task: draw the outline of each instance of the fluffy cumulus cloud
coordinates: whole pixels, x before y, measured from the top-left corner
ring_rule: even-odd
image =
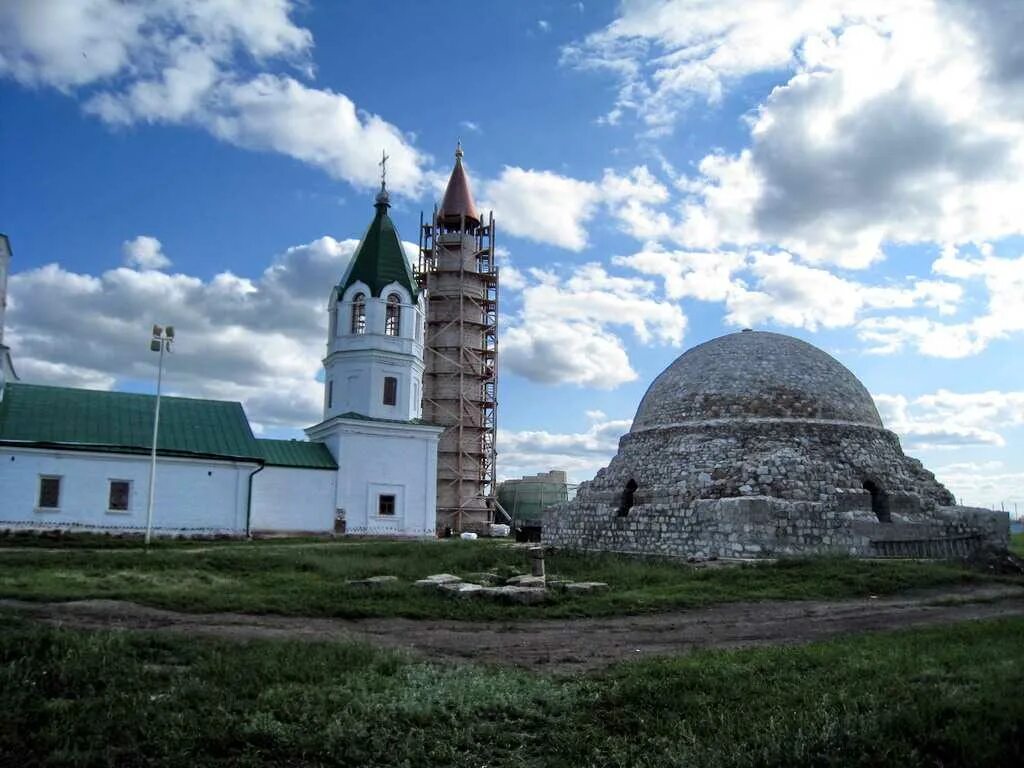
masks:
[[[978,462],[956,462],[935,467],[935,473],[938,479],[954,492],[961,504],[972,506],[981,506],[991,508],[1002,508],[1016,515],[1024,511],[1024,471],[1015,471],[998,460]]]
[[[978,353],[986,348],[990,342],[1024,332],[1024,256],[1005,258],[994,256],[990,246],[982,245],[977,256],[964,256],[956,248],[947,248],[933,264],[933,272],[947,278],[973,283],[981,282],[988,297],[984,311],[971,319],[958,322],[944,322],[923,317],[905,318],[889,316],[867,319],[859,325],[858,333],[872,351],[883,354],[897,353],[909,348],[930,356],[958,358]]]
[[[645,238],[658,236],[671,226],[668,216],[654,207],[669,200],[669,190],[644,166],[636,166],[623,175],[607,168],[599,181],[582,180],[548,171],[506,166],[497,178],[483,183],[484,207],[499,211],[502,228],[519,237],[579,252],[588,246],[588,225],[599,211],[606,210],[617,219],[622,229],[635,237]]]
[[[886,426],[899,434],[905,449],[932,459],[925,464],[964,504],[997,508],[1001,504],[1024,503],[1024,474],[1019,461],[1007,463],[1014,456],[1009,447],[1024,425],[1024,391],[1007,391],[955,392],[942,389],[932,393],[911,398],[901,395],[873,395]]]
[[[122,248],[125,264],[129,267],[160,270],[170,266],[172,261],[163,253],[161,242],[156,238],[144,235],[140,235],[133,239],[123,243]]]
[[[567,471],[571,484],[591,479],[598,469],[606,465],[616,452],[619,438],[630,429],[631,420],[608,419],[602,412],[588,412],[588,429],[578,433],[554,433],[547,431],[518,431],[498,430],[497,449],[501,458],[502,479],[558,469]]]
[[[390,157],[389,180],[396,191],[415,193],[429,183],[428,160],[399,129],[381,117],[362,111],[344,94],[310,85],[312,34],[292,21],[294,0],[54,0],[13,0],[0,5],[0,74],[32,87],[50,86],[84,99],[85,109],[109,124],[162,123],[197,125],[221,139],[243,147],[279,152],[323,169],[335,177],[366,188],[377,183],[375,159],[362,151],[366,146],[386,147]]]
[[[1004,431],[1024,424],[1024,391],[990,391],[970,393],[956,393],[940,389],[936,392],[910,399],[902,395],[873,395],[885,425],[900,434],[911,450],[957,448],[965,446],[984,446],[1001,447],[1006,445]]]
[[[640,343],[679,346],[685,334],[686,318],[677,304],[655,298],[656,288],[652,282],[641,278],[613,276],[600,264],[590,263],[577,268],[566,278],[550,271],[531,270],[520,291],[520,308],[507,322],[502,338],[502,364],[508,370],[533,381],[545,383],[569,383],[603,389],[610,389],[636,378],[621,332],[628,329]]]
[[[768,252],[753,250],[749,252],[666,250],[653,243],[637,253],[616,257],[614,263],[663,280],[665,294],[672,299],[692,298],[704,301],[723,302],[726,309],[725,322],[742,327],[770,324],[808,329],[847,327],[872,320],[864,315],[884,310],[927,308],[941,316],[955,313],[964,293],[961,285],[950,281],[913,279],[900,284],[874,284],[837,276],[828,270],[803,264],[784,251]]]
[[[164,371],[169,392],[242,401],[254,423],[293,429],[315,423],[321,413],[322,385],[316,381],[325,338],[327,293],[343,272],[357,243],[353,240],[339,241],[327,237],[286,250],[255,280],[224,272],[206,281],[190,275],[153,270],[154,254],[163,256],[159,241],[143,236],[125,244],[126,255],[135,265],[115,268],[96,276],[71,272],[54,263],[11,276],[8,331],[21,377],[35,382],[109,389],[122,380],[153,380],[156,360],[148,351],[148,330],[153,321],[176,326],[177,342]]]
[[[506,167],[497,178],[483,185],[483,206],[500,211],[502,226],[514,235],[578,251],[587,245],[586,223],[594,216],[601,195],[595,184],[560,175],[549,171],[530,170],[517,167]]]
[[[1000,0],[967,3],[950,0],[768,0],[754,4],[736,0],[711,3],[694,0],[627,0],[613,23],[566,51],[565,60],[578,66],[613,71],[623,81],[611,118],[635,112],[650,130],[669,131],[689,104],[713,102],[749,75],[775,71],[781,80],[749,118],[750,145],[737,153],[711,153],[698,164],[697,173],[679,182],[686,199],[670,234],[690,248],[777,244],[811,261],[861,268],[882,257],[885,242],[959,243],[997,238],[1022,231],[1018,202],[1024,192],[1024,68],[1016,41],[1024,24],[1024,5]]]

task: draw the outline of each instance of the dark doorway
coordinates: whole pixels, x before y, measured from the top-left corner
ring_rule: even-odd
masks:
[[[888,497],[884,490],[876,483],[870,480],[865,480],[862,487],[870,493],[872,510],[876,515],[880,522],[887,523],[891,521]]]
[[[622,517],[626,516],[634,504],[634,496],[638,486],[634,479],[630,479],[627,484],[622,494],[619,508],[616,511],[617,516]]]

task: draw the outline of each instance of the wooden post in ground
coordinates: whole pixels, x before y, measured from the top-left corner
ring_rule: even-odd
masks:
[[[545,577],[545,568],[543,547],[530,547],[529,554],[531,565],[531,575],[537,577]]]

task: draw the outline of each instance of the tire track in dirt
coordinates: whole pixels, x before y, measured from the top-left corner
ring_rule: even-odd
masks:
[[[549,619],[483,622],[392,618],[358,619],[313,618],[225,613],[194,614],[163,610],[130,602],[107,600],[42,603],[4,599],[0,605],[50,625],[89,630],[119,629],[157,631],[242,641],[253,639],[286,639],[306,641],[363,641],[378,647],[408,650],[428,658],[515,665],[541,671],[572,673],[599,668],[619,661],[650,656],[682,654],[697,649],[802,644],[853,633],[933,626],[962,621],[1024,616],[1024,588],[1013,586],[975,586],[878,598],[832,601],[772,601],[724,604],[677,612],[581,619]]]

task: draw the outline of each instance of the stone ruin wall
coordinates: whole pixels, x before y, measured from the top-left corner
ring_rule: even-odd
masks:
[[[945,543],[915,544],[918,555],[967,554],[956,549],[976,546],[980,536],[1005,547],[1006,533],[989,511],[952,508],[954,497],[919,462],[903,455],[896,434],[875,427],[788,420],[739,422],[730,421],[717,424],[679,425],[623,435],[617,457],[590,482],[582,484],[575,499],[545,511],[543,543],[555,547],[698,557],[750,557],[834,552],[858,555],[914,554],[909,543],[945,539]],[[861,486],[868,478],[886,491],[893,522],[882,523],[872,511],[871,494]],[[633,507],[623,517],[616,514],[629,479],[637,481]]]

